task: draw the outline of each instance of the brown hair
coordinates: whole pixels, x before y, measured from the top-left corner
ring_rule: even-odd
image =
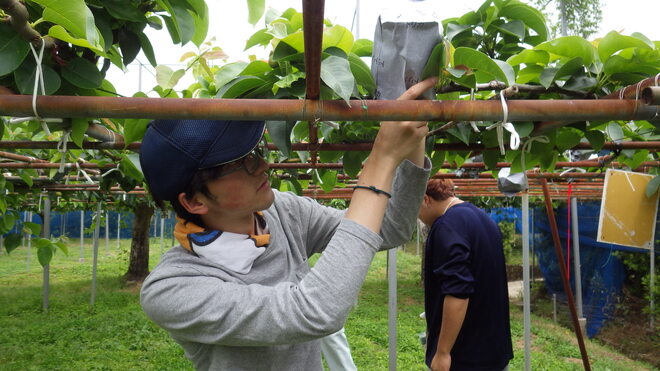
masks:
[[[455,196],[454,190],[454,186],[453,182],[449,179],[430,179],[427,184],[426,190],[425,194],[437,201],[442,201],[454,196]]]

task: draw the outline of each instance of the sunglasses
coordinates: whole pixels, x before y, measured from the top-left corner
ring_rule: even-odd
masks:
[[[255,175],[260,166],[260,162],[268,157],[268,150],[265,143],[260,143],[257,147],[246,155],[239,159],[222,165],[222,169],[218,175],[217,178],[225,176],[243,169],[250,175]]]

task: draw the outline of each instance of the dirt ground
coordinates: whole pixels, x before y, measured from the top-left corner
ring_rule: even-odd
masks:
[[[652,364],[655,368],[660,369],[660,336],[658,332],[660,325],[655,317],[654,330],[650,328],[649,314],[643,312],[643,308],[648,306],[648,302],[639,298],[631,296],[624,291],[624,297],[622,301],[618,306],[613,320],[606,324],[596,338],[602,342],[616,349],[633,359],[644,361]]]

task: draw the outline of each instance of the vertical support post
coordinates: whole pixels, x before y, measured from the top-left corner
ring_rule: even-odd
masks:
[[[557,297],[556,293],[553,293],[552,295],[553,313],[553,320],[556,324],[557,320]]]
[[[48,193],[46,193],[44,199],[44,209],[43,211],[44,215],[42,235],[46,238],[50,238],[51,206],[51,202]],[[43,309],[48,311],[49,301],[49,265],[51,264],[46,264],[43,268]]]
[[[96,276],[97,272],[98,252],[98,243],[100,232],[101,206],[101,202],[98,202],[97,210],[95,214],[95,226],[93,238],[93,253],[92,276],[92,285],[91,290],[90,305],[94,306],[95,302],[96,290]]]
[[[105,256],[108,256],[109,254],[109,212],[106,211],[105,216],[106,216],[105,221]]]
[[[28,233],[27,236],[27,271],[28,273],[30,269],[31,251],[31,233]],[[28,222],[32,222],[32,212],[30,211],[28,212],[27,213],[27,220]]]
[[[568,36],[567,25],[566,3],[566,0],[560,0],[561,31],[563,37],[564,36]]]
[[[650,317],[649,324],[651,330],[654,330],[654,298],[653,289],[655,286],[655,253],[654,248],[655,250],[654,244],[651,244],[650,253],[650,281],[649,285],[650,297]]]
[[[417,220],[416,225],[416,255],[419,256],[420,254],[420,232],[419,223]]]
[[[577,205],[577,198],[572,196],[570,208],[571,207],[572,234],[574,265],[574,278],[576,294],[576,300],[577,312],[579,320],[584,319],[583,308],[581,273],[580,246],[579,229]]]
[[[396,328],[397,310],[397,287],[396,264],[396,248],[388,250],[387,255],[388,296],[388,356],[389,371],[397,371],[397,332]]]
[[[563,255],[556,221],[553,210],[547,182],[546,178],[541,178],[540,181],[543,190],[547,213],[552,233],[555,252],[557,258],[563,285],[567,298],[573,326],[576,336],[582,359],[584,369],[587,371],[591,371],[589,360],[584,342],[583,335],[579,323],[575,306],[573,294],[569,283],[567,279],[567,268],[563,259]]]
[[[176,217],[173,223],[171,239],[171,245],[169,246],[175,246],[175,239],[174,230],[177,220],[176,222]],[[169,219],[176,215],[169,214],[172,212],[168,212]]]
[[[162,255],[164,248],[164,226],[165,220],[164,215],[161,211],[160,217],[161,215],[160,222],[160,241],[161,255]]]
[[[82,262],[84,261],[84,217],[85,211],[81,209],[80,214],[80,254],[79,261]]]
[[[529,243],[529,195],[527,191],[522,194],[522,239],[523,247],[522,251],[523,255],[523,301],[524,323],[524,360],[525,364],[524,371],[531,371],[531,306],[530,283],[530,261],[529,252],[530,248]]]
[[[121,224],[121,212],[118,212],[117,217],[117,233],[116,237],[117,243],[117,250],[120,250],[120,242]]]

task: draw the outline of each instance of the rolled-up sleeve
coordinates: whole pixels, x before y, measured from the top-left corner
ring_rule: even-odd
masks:
[[[468,298],[474,291],[474,278],[470,268],[471,253],[469,245],[465,239],[452,230],[441,228],[434,232],[442,234],[442,238],[437,238],[436,241],[440,241],[437,246],[433,246],[438,254],[438,264],[434,266],[433,272],[441,283],[439,288],[442,295],[450,295],[459,298]]]

